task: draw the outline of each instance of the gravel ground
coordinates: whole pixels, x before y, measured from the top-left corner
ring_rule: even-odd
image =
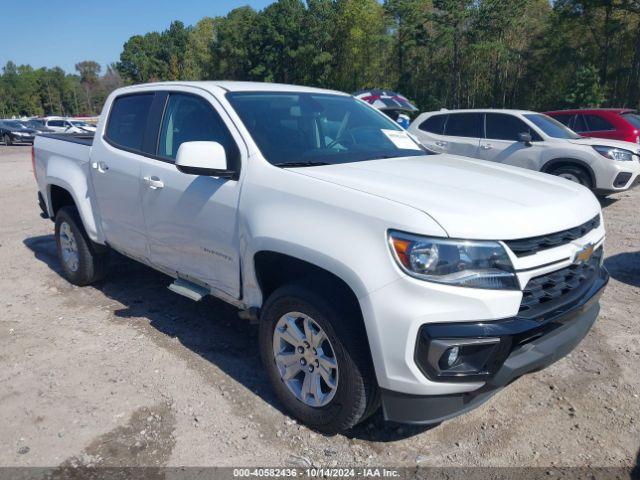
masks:
[[[260,365],[255,328],[238,319],[235,309],[213,299],[196,304],[166,290],[169,278],[124,258],[116,258],[106,281],[94,287],[76,288],[60,277],[51,222],[40,218],[28,147],[1,147],[0,155],[0,306],[0,466],[261,466],[379,466],[633,466],[639,464],[640,432],[640,189],[614,196],[604,202],[607,231],[606,264],[613,277],[602,299],[602,314],[591,332],[572,354],[544,371],[521,378],[477,410],[429,429],[384,424],[380,415],[346,435],[322,436],[298,424],[283,413],[267,384]]]

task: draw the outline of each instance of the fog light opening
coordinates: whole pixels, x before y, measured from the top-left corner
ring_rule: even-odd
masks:
[[[492,364],[499,349],[500,339],[495,337],[489,338],[471,338],[431,339],[428,346],[427,364],[436,377],[485,375],[489,373],[488,366]]]
[[[446,354],[446,368],[450,368],[453,367],[459,358],[459,354],[460,350],[459,346],[455,346],[455,347],[449,349]]]

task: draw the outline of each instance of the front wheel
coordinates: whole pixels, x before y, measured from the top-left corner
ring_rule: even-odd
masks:
[[[263,309],[260,327],[260,347],[262,360],[277,396],[288,412],[303,423],[320,431],[334,433],[346,430],[352,427],[377,408],[378,398],[377,389],[367,345],[367,339],[359,318],[353,318],[307,288],[291,285],[279,288],[269,297]]]
[[[106,274],[108,255],[108,251],[100,251],[101,247],[96,245],[88,238],[76,207],[64,206],[57,212],[55,220],[55,235],[58,257],[62,267],[63,276],[74,285],[83,286],[93,283],[103,278]]]
[[[573,182],[584,186],[590,189],[593,189],[593,185],[589,173],[584,169],[580,167],[569,165],[561,166],[554,169],[549,173],[566,179]]]

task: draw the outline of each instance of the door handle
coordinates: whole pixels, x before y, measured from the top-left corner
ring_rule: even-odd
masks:
[[[157,177],[155,176],[148,176],[143,178],[146,184],[149,188],[154,190],[156,189],[160,189],[164,188],[164,182]]]
[[[493,148],[494,147],[490,144],[483,144],[479,147],[484,150],[489,150]]]
[[[107,164],[103,161],[99,161],[95,162],[92,162],[91,167],[99,171],[100,173],[104,173],[109,170],[109,168]]]
[[[436,141],[435,144],[436,145],[440,147],[445,147],[449,144],[447,142],[443,141]]]

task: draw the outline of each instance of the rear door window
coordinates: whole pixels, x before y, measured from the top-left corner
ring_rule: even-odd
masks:
[[[138,152],[143,151],[144,133],[146,128],[150,110],[154,96],[153,92],[152,93],[129,95],[119,97],[114,100],[109,117],[105,138],[112,144],[117,147]]]
[[[489,139],[515,141],[519,141],[519,133],[527,133],[531,134],[533,139],[533,133],[531,128],[524,122],[515,116],[507,114],[487,113],[486,116],[486,138]]]
[[[430,117],[423,122],[419,125],[419,129],[423,131],[440,135],[444,134],[444,130],[447,118],[447,115],[435,115]]]
[[[612,131],[616,129],[609,121],[598,115],[592,115],[584,115],[588,129],[587,131],[593,132],[596,131]]]
[[[576,132],[581,133],[587,132],[589,131],[585,121],[583,115],[576,115],[574,123],[572,130]]]
[[[481,138],[483,135],[482,127],[483,113],[458,113],[450,114],[446,123],[445,130],[445,135],[450,136],[477,138]]]
[[[64,126],[64,122],[61,120],[52,120],[48,121],[48,126],[57,127],[62,127]]]

